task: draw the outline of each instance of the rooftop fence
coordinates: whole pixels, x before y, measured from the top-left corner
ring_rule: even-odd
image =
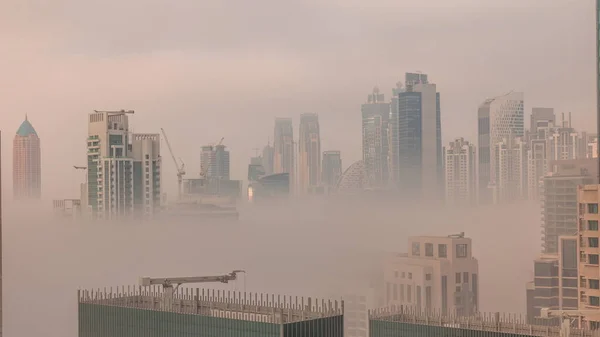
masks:
[[[370,330],[370,337],[402,336],[419,337],[451,336],[496,337],[504,336],[521,337],[561,337],[561,327],[554,325],[535,325],[527,324],[526,316],[509,314],[493,313],[483,313],[473,316],[443,315],[439,312],[428,312],[412,307],[397,306],[369,312]],[[593,330],[571,328],[570,337],[600,337],[598,330]]]

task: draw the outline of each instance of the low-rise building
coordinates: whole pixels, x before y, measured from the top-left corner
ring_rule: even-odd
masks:
[[[444,237],[428,236],[410,237],[408,241],[410,251],[406,254],[393,254],[386,263],[384,274],[384,302],[386,306],[401,305],[429,311],[436,311],[447,314],[470,315],[478,311],[479,303],[479,280],[478,261],[472,256],[472,240],[461,234]]]

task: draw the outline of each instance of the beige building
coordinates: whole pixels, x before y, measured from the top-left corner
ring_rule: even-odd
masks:
[[[579,310],[598,309],[600,315],[600,246],[599,244],[600,238],[600,233],[598,229],[598,222],[600,218],[598,207],[600,199],[600,185],[584,185],[578,187],[579,249]],[[592,328],[598,328],[600,325],[600,316],[588,316],[583,317],[583,322]]]
[[[307,193],[315,191],[321,184],[321,154],[320,135],[318,115],[306,113],[300,116],[298,157],[299,161],[298,173],[299,177],[299,191],[303,193]]]
[[[385,306],[401,305],[414,307],[423,310],[440,311],[445,314],[470,315],[478,311],[479,288],[478,275],[478,261],[472,256],[472,240],[462,234],[443,237],[428,236],[410,237],[408,241],[410,251],[406,254],[395,254],[389,257],[384,270],[384,286],[383,297]]]

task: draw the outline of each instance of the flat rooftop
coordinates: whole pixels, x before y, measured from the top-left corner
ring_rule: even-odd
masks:
[[[494,313],[484,313],[474,316],[462,316],[440,315],[439,312],[424,312],[411,307],[405,307],[399,306],[389,308],[370,311],[369,316],[370,324],[375,331],[377,328],[377,324],[394,323],[398,323],[398,331],[406,331],[402,326],[413,325],[422,331],[428,327],[455,329],[486,332],[493,332],[516,337],[520,336],[535,337],[561,337],[559,326],[549,325],[532,325],[526,323],[526,317],[521,315]],[[600,331],[571,328],[570,337],[596,337],[600,336]],[[385,331],[396,330],[391,326],[386,326]]]
[[[78,300],[79,304],[99,305],[105,307],[118,307],[154,311],[169,312],[190,315],[198,315],[268,323],[283,324],[343,315],[344,307],[343,301],[277,295],[182,287],[170,298],[165,299],[165,295],[161,286],[144,287],[136,286],[123,286],[118,288],[83,290],[78,290]]]

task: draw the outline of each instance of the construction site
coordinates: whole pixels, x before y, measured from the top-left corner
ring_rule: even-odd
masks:
[[[184,178],[187,172],[184,162],[176,157],[170,143],[165,130],[161,128],[162,135],[176,168],[178,189],[176,202],[164,202],[163,211],[170,216],[180,216],[216,219],[237,219],[239,215],[236,204],[241,195],[241,181],[230,179],[229,170],[229,153],[223,144],[224,137],[216,144],[212,144],[202,147],[200,173],[198,178]]]
[[[229,274],[214,276],[167,278],[141,278],[138,286],[78,291],[78,337],[124,337],[207,336],[289,337],[314,336],[343,337],[343,318],[344,306],[343,302],[294,297],[219,290],[209,290],[197,288],[179,288],[183,284],[212,282],[217,283],[226,283],[236,280],[238,274],[244,272],[238,270]]]
[[[482,313],[472,316],[448,315],[442,315],[438,312],[427,312],[417,308],[399,306],[369,312],[369,337],[388,337],[395,336],[418,337],[465,336],[478,337],[600,337],[600,331],[574,328],[578,324],[577,319],[582,313],[578,311],[560,310],[544,312],[547,317],[558,317],[563,319],[562,325],[537,325],[527,324],[526,317],[518,315],[505,315],[498,313],[486,314]]]

